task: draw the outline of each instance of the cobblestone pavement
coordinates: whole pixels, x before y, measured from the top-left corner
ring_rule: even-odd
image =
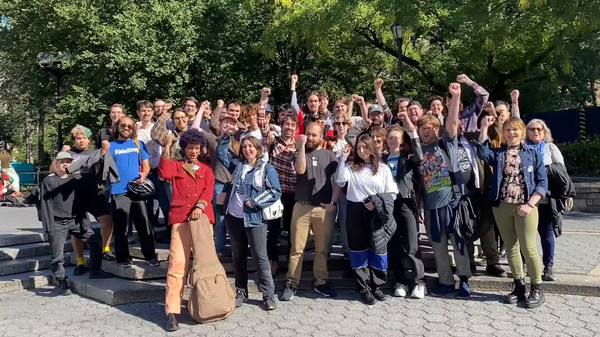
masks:
[[[186,314],[180,318],[181,330],[167,335],[162,329],[164,306],[160,303],[145,303],[115,307],[111,307],[73,295],[68,297],[52,297],[48,289],[34,292],[23,291],[0,295],[0,337],[56,337],[67,336],[108,337],[206,336],[210,337],[231,336],[273,337],[296,336],[300,337],[351,336],[363,337],[374,336],[511,336],[592,336],[600,334],[600,298],[559,295],[548,295],[544,306],[533,311],[499,303],[500,296],[496,294],[483,294],[468,301],[456,300],[448,297],[440,299],[428,297],[422,300],[412,300],[390,298],[385,302],[368,307],[357,301],[358,295],[346,292],[334,299],[325,299],[314,296],[312,292],[301,293],[291,302],[279,302],[278,310],[266,312],[259,308],[256,295],[226,321],[205,325],[194,324]]]

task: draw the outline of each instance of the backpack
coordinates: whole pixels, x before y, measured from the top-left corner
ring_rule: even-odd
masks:
[[[213,227],[206,215],[202,215],[197,221],[190,221],[190,229],[192,238],[194,257],[193,268],[190,269],[187,279],[187,285],[190,289],[190,294],[188,300],[188,310],[192,318],[199,323],[211,323],[226,319],[235,311],[235,295],[228,281],[225,270],[217,257],[215,245],[213,238]]]

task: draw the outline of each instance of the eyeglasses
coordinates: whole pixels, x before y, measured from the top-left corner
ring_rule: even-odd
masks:
[[[186,116],[183,117],[176,117],[175,120],[177,120],[181,121],[189,118]]]
[[[544,128],[542,127],[532,127],[528,128],[528,130],[533,132],[535,131],[539,132],[543,132],[544,130]]]
[[[133,129],[133,125],[132,124],[128,124],[122,123],[121,125],[120,123],[120,128],[123,129]]]

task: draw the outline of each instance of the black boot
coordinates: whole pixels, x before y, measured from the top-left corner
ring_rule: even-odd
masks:
[[[531,286],[531,290],[530,291],[529,296],[526,301],[526,308],[536,308],[540,307],[543,302],[544,304],[545,298],[545,297],[541,289],[541,284],[533,284],[532,282]]]
[[[114,275],[110,273],[106,272],[101,269],[96,269],[98,270],[91,270],[89,278],[92,279],[103,279],[112,278]]]
[[[165,329],[168,332],[173,332],[178,330],[179,328],[179,326],[176,318],[174,314],[170,313],[169,312],[166,316]]]
[[[514,282],[513,291],[504,297],[505,303],[510,304],[516,304],[518,303],[526,300],[526,295],[525,297],[526,290],[525,281],[522,277],[521,279],[514,279]]]
[[[368,305],[372,305],[375,304],[376,300],[375,298],[369,289],[363,289],[360,291],[361,297],[363,302]]]
[[[59,294],[62,296],[67,296],[72,294],[70,287],[66,278],[62,279],[57,280],[59,285],[58,286],[59,290]]]

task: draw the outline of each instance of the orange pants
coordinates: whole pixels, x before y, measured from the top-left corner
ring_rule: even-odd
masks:
[[[166,313],[180,314],[181,310],[181,304],[184,293],[184,282],[186,279],[190,259],[193,248],[191,231],[189,222],[185,222],[178,224],[173,224],[171,233],[170,254],[169,261],[170,261],[167,278],[166,297]]]

